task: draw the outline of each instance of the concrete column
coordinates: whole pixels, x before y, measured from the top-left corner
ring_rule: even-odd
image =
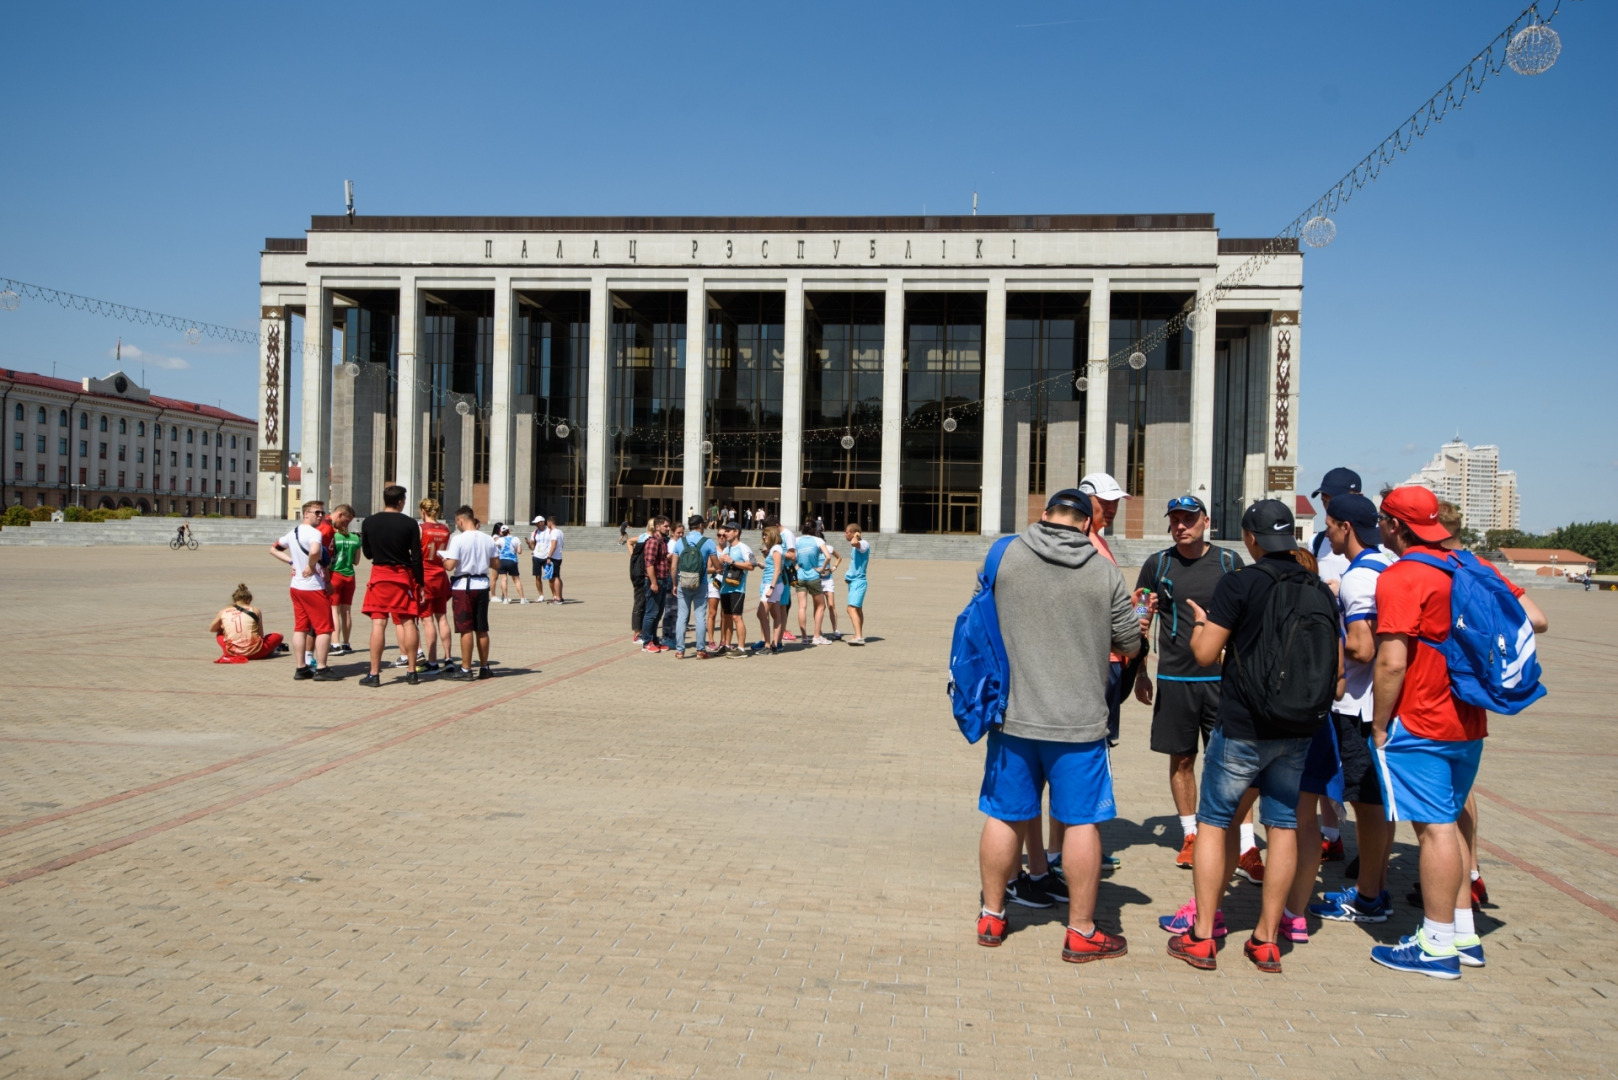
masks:
[[[496,278],[494,297],[494,330],[492,348],[493,380],[490,407],[489,520],[512,521],[514,504],[513,469],[513,398],[515,386],[515,306],[510,277]],[[453,515],[453,508],[448,508],[447,513]]]
[[[887,283],[884,322],[883,380],[883,409],[881,458],[880,532],[899,533],[901,508],[901,445],[904,414],[904,321],[905,307],[904,286],[902,278],[890,278]]]
[[[779,517],[782,523],[794,529],[799,525],[802,512],[802,441],[804,402],[804,289],[802,277],[795,276],[788,279],[785,299],[782,421],[781,496]]]
[[[302,474],[301,495],[303,501],[327,499],[329,489],[331,400],[332,393],[330,344],[331,294],[316,280],[309,285],[306,303],[302,366],[302,404],[300,452]]]
[[[591,280],[590,295],[586,447],[586,500],[585,517],[587,526],[598,526],[608,523],[607,509],[609,494],[609,446],[607,431],[609,382],[608,351],[611,311],[605,277],[597,276]]]
[[[706,344],[706,323],[707,299],[704,282],[701,277],[693,276],[687,283],[687,298],[685,372],[685,406],[683,440],[682,507],[679,519],[702,512],[705,506],[705,486],[708,458],[700,449],[705,436]]]
[[[980,513],[981,533],[987,536],[998,536],[1002,531],[1001,513],[1004,482],[1004,397],[1006,330],[1006,280],[1002,277],[991,278],[987,292],[984,364],[984,406]]]
[[[426,381],[417,362],[422,310],[420,293],[413,278],[406,277],[401,281],[398,332],[397,382],[395,389],[395,456],[393,476],[389,482],[403,485],[407,490],[407,498],[419,500],[424,492],[424,477],[420,472],[425,434],[422,424],[422,395],[417,385]],[[367,512],[380,509],[381,491],[375,492],[376,506],[355,509]]]
[[[1090,297],[1090,320],[1088,344],[1088,370],[1089,387],[1086,398],[1085,474],[1106,471],[1109,430],[1108,419],[1108,373],[1105,363],[1109,350],[1110,328],[1110,282],[1103,277],[1093,281]]]
[[[290,395],[290,320],[285,307],[264,305],[261,309],[259,381],[259,423],[256,444],[258,449],[253,499],[260,518],[285,519],[286,495],[287,435],[291,409]],[[161,461],[153,460],[154,477],[160,470]]]
[[[1190,391],[1190,464],[1189,491],[1208,502],[1212,489],[1215,389],[1215,310],[1211,307],[1201,311],[1200,318],[1204,325],[1193,332],[1193,357]],[[1208,296],[1213,292],[1214,278],[1205,278],[1199,284],[1198,296]]]
[[[1272,311],[1269,338],[1270,351],[1268,440],[1265,455],[1267,465],[1264,485],[1266,497],[1280,499],[1291,506],[1297,485],[1299,370],[1301,335],[1297,311]]]

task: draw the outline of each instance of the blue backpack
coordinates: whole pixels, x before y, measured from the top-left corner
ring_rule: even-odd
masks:
[[[1422,643],[1441,652],[1447,664],[1454,698],[1502,715],[1515,715],[1545,695],[1540,676],[1533,628],[1524,610],[1503,579],[1469,552],[1456,551],[1443,558],[1412,551],[1404,557],[1449,573],[1452,579],[1451,604],[1452,627],[1447,638],[1440,643],[1421,638]]]
[[[996,541],[987,555],[977,591],[957,619],[952,640],[949,665],[951,680],[948,689],[955,718],[962,733],[969,743],[976,743],[992,728],[1002,724],[1009,692],[1009,664],[999,627],[994,588],[999,567],[1007,548],[1018,536],[1012,535]]]

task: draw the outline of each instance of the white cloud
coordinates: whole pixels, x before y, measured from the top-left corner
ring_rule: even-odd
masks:
[[[1416,452],[1417,447],[1414,442],[1405,443],[1401,450],[1402,453],[1408,454]]]
[[[160,355],[149,353],[132,343],[123,343],[108,350],[108,357],[118,359],[125,363],[137,363],[143,366],[163,370],[188,370],[191,366],[188,361],[181,357]]]
[[[144,366],[167,370],[186,370],[190,368],[189,362],[181,357],[146,355],[142,359]]]

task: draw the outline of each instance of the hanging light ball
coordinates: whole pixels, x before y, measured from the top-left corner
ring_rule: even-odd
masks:
[[[0,292],[0,310],[13,311],[19,307],[21,298],[19,293],[9,288]]]
[[[347,361],[342,366],[342,370],[345,376],[352,378],[356,378],[360,375],[361,371],[360,365],[353,361]]]
[[[1555,64],[1561,50],[1559,35],[1549,26],[1535,22],[1514,35],[1506,50],[1506,59],[1511,68],[1519,74],[1531,76],[1543,73]]]
[[[203,335],[201,330],[197,326],[188,326],[184,333],[184,337],[187,344],[194,346],[200,344]]]
[[[711,455],[713,451],[714,447],[713,443],[709,440],[703,440],[700,446],[701,453],[705,455]]]
[[[1335,238],[1337,230],[1334,222],[1328,217],[1321,215],[1310,218],[1301,229],[1301,237],[1306,244],[1313,248],[1322,248],[1330,244]]]
[[[1205,317],[1200,309],[1195,307],[1187,313],[1184,323],[1184,329],[1188,331],[1195,332],[1203,328]]]
[[[557,438],[566,439],[570,434],[571,428],[565,423],[560,423],[555,426],[554,431]]]
[[[1090,384],[1088,377],[1080,374],[1075,380],[1074,385],[1076,390],[1080,392],[1087,392],[1089,388]]]
[[[942,426],[945,432],[953,432],[957,430],[958,424],[955,418],[951,416],[944,419]]]
[[[852,450],[857,442],[851,434],[845,434],[840,441],[840,445],[845,450]]]
[[[455,409],[456,413],[464,417],[471,413],[472,407],[468,401],[463,399],[456,402]]]
[[[1127,361],[1130,367],[1136,370],[1141,370],[1147,365],[1147,357],[1145,353],[1137,350],[1130,354]]]

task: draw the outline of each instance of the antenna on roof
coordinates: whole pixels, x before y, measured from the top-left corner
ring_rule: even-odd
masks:
[[[115,365],[121,365],[121,337],[118,337],[115,349]]]
[[[978,210],[978,192],[974,189],[972,200],[972,215],[976,217]]]
[[[344,180],[346,215],[350,218],[354,217],[355,213],[354,194],[353,180]]]

